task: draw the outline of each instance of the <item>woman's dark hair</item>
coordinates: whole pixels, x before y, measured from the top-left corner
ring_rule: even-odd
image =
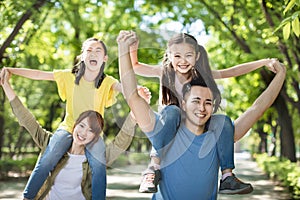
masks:
[[[194,69],[191,69],[191,73],[192,79],[197,78],[200,74],[203,79],[208,85],[208,86],[213,88],[217,86],[213,78],[209,62],[207,53],[204,47],[198,44],[197,40],[193,36],[186,33],[182,33],[174,35],[167,43],[168,50],[172,45],[177,44],[186,43],[192,45],[195,50],[196,55],[200,54],[199,58],[195,64]],[[164,56],[162,64],[163,66],[163,70],[161,82],[162,88],[162,104],[167,105],[174,104],[180,106],[177,95],[183,95],[176,93],[175,84],[175,71],[170,60],[169,61],[168,54],[169,52],[167,51]],[[221,100],[221,96],[217,95],[218,100],[216,99],[215,105],[219,106]]]
[[[82,62],[80,58],[82,56],[80,55],[78,56],[77,56],[74,67],[73,66],[72,72],[75,76],[75,84],[77,84],[78,85],[80,80],[84,74],[85,72],[86,67],[83,60]],[[98,88],[99,88],[101,84],[105,77],[104,71],[105,63],[104,61],[97,76],[95,80],[95,87]],[[89,38],[83,42],[81,53],[82,53],[87,43],[87,42],[94,41],[99,42],[103,47],[105,55],[107,55],[107,50],[106,46],[103,41],[100,40],[96,38]]]
[[[96,136],[94,142],[97,140],[98,140],[100,134],[104,127],[104,121],[102,115],[96,111],[90,110],[89,110],[80,114],[75,123],[73,127],[73,131],[75,127],[75,126],[79,124],[83,119],[87,118],[88,120],[88,124],[91,129],[91,130]]]

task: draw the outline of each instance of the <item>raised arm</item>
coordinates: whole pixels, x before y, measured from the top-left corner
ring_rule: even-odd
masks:
[[[12,74],[13,74],[21,76],[35,80],[45,80],[54,81],[54,77],[53,72],[44,71],[40,70],[37,70],[25,68],[5,68]]]
[[[0,80],[0,82],[5,93],[7,97],[10,102],[11,107],[14,114],[18,120],[20,125],[24,127],[25,127],[32,137],[37,145],[39,146],[39,148],[43,149],[47,146],[51,133],[43,129],[32,114],[30,112],[22,103],[20,100],[16,95],[9,82],[9,78],[10,76],[9,72],[4,69],[2,69],[0,75],[1,82]]]
[[[212,72],[214,79],[217,79],[234,77],[246,74],[257,69],[261,67],[266,66],[272,71],[275,72],[273,67],[273,63],[276,62],[276,59],[272,58],[272,59],[267,58],[269,59],[263,59],[251,62],[240,64],[227,69],[217,70],[213,70]]]
[[[106,157],[107,165],[110,166],[116,160],[118,156],[126,150],[127,150],[131,143],[135,133],[136,120],[132,112],[130,112],[130,115],[128,115],[119,132],[112,142],[109,143],[106,149]],[[150,103],[151,95],[150,91],[145,87],[139,87],[138,90],[139,95],[144,98],[147,103]]]
[[[160,78],[162,74],[162,66],[158,65],[151,65],[143,63],[140,63],[138,60],[138,46],[139,42],[137,39],[137,42],[136,42],[130,46],[130,57],[133,68],[135,73],[142,76],[147,77],[156,77]]]
[[[263,114],[273,103],[278,95],[281,89],[285,79],[286,74],[286,70],[285,66],[277,61],[273,65],[276,72],[275,76],[267,88],[256,100],[252,105],[251,107],[247,109],[244,113],[235,120],[235,133],[234,138],[235,142],[242,138],[247,132],[257,121]]]
[[[134,136],[135,131],[135,127],[136,123],[134,119],[133,119],[131,115],[128,115],[119,132],[112,142],[109,143],[106,148],[106,158],[107,166],[111,166],[113,162],[117,159],[119,155],[125,151],[130,145]]]
[[[137,81],[134,73],[129,54],[130,45],[136,42],[136,34],[131,31],[121,31],[117,39],[118,43],[119,51],[119,69],[121,84],[122,84],[123,94],[126,100],[136,119],[139,126],[143,132],[148,132],[154,130],[155,121],[155,117],[154,113],[146,101],[138,94],[137,89]]]

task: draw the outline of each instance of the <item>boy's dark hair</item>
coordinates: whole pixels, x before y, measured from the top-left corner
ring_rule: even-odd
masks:
[[[86,67],[83,61],[80,60],[80,56],[79,55],[76,59],[75,64],[72,70],[72,72],[75,76],[75,84],[78,85],[80,80],[84,74],[85,73],[85,69]],[[105,62],[104,61],[97,76],[95,80],[95,88],[99,88],[106,75],[104,73]],[[90,41],[95,41],[101,43],[103,47],[105,55],[107,55],[107,50],[106,46],[103,41],[100,40],[96,38],[88,38],[88,39],[84,41],[82,47],[82,51],[83,51],[85,44]]]
[[[211,80],[213,81],[208,80],[204,80],[200,73],[198,73],[196,77],[192,78],[192,80],[188,83],[184,84],[182,89],[183,99],[187,93],[190,92],[192,86],[197,86],[206,87],[210,89],[213,95],[214,109],[213,113],[214,112],[215,112],[219,109],[221,101],[221,95],[219,90],[214,80],[212,78]]]

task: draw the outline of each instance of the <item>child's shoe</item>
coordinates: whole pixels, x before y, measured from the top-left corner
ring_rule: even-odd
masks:
[[[251,184],[247,183],[245,183],[240,180],[233,174],[232,176],[229,176],[224,179],[226,180],[220,180],[220,184],[219,191],[220,194],[227,194],[231,195],[236,194],[247,194],[252,192],[253,190],[253,188]]]
[[[142,181],[140,185],[139,192],[144,193],[156,193],[157,191],[157,186],[161,177],[160,170],[154,170],[154,167],[151,166],[142,173],[143,176]]]

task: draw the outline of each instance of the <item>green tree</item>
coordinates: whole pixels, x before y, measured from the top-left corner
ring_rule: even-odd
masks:
[[[208,34],[210,39],[206,41],[205,47],[208,51],[211,64],[214,69],[227,68],[236,64],[269,57],[278,57],[287,67],[287,75],[286,82],[278,98],[271,109],[262,117],[260,122],[253,127],[253,131],[269,133],[273,130],[277,130],[281,143],[281,155],[295,162],[295,138],[299,138],[299,118],[300,112],[299,95],[299,73],[300,69],[299,48],[299,38],[296,31],[285,40],[282,31],[275,31],[286,17],[295,15],[299,4],[295,4],[293,8],[288,8],[290,4],[271,0],[252,1],[246,0],[226,1],[228,0],[215,1],[202,0],[178,1],[129,0],[125,1],[111,0],[107,1],[87,0],[77,1],[55,0],[27,2],[17,2],[10,0],[0,1],[0,15],[2,19],[0,33],[0,66],[19,67],[26,67],[45,70],[72,68],[75,57],[80,53],[81,44],[86,38],[94,36],[103,39],[108,46],[109,58],[105,72],[110,75],[118,78],[118,69],[116,37],[121,29],[136,30],[140,38],[139,61],[156,64],[161,61],[166,45],[166,40],[176,31],[189,32],[200,38]],[[54,83],[28,80],[20,77],[12,76],[12,82],[15,89],[24,102],[39,120],[43,126],[50,130],[56,129],[64,114],[64,103],[60,101]],[[266,86],[274,75],[263,68],[247,75],[226,80],[220,83],[224,89],[223,97],[226,102],[225,110],[228,115],[234,119],[250,105]],[[4,145],[13,151],[18,146],[24,147],[33,145],[31,140],[16,124],[13,116],[2,92],[0,98],[2,105],[0,109],[0,151]],[[105,121],[105,132],[108,138],[114,136],[123,120],[128,108],[120,94],[118,103],[106,112]],[[148,86],[153,94],[153,107],[158,98],[158,80],[139,77],[139,84]],[[139,133],[131,148],[138,151],[145,142],[144,135]],[[171,24],[172,31],[164,30],[170,28],[166,24]],[[285,10],[288,16],[283,15]],[[204,25],[198,27],[199,23]]]
[[[281,32],[274,32],[284,18],[283,13],[287,6],[282,2],[269,0],[255,1],[240,0],[234,1],[205,1],[207,0],[195,1],[185,2],[182,1],[165,3],[149,1],[145,1],[142,8],[148,8],[156,12],[149,12],[148,15],[157,16],[163,16],[161,21],[164,22],[163,17],[168,18],[168,20],[179,21],[182,25],[182,31],[190,31],[193,24],[200,19],[204,24],[204,30],[199,29],[199,35],[203,32],[208,33],[213,39],[207,42],[207,47],[211,60],[212,66],[216,69],[221,69],[241,63],[268,57],[276,57],[286,64],[288,72],[285,85],[273,106],[262,118],[264,123],[269,123],[269,128],[264,128],[265,131],[270,131],[273,123],[278,121],[281,143],[281,155],[288,158],[292,161],[296,161],[294,134],[299,132],[299,127],[295,124],[299,123],[300,106],[299,101],[299,72],[300,68],[299,57],[299,38],[292,35],[288,40],[284,40]],[[235,118],[249,106],[270,81],[273,75],[262,69],[248,75],[231,79],[222,83],[224,88],[223,96],[227,101],[226,111],[231,117]],[[272,120],[267,120],[270,116]],[[161,24],[160,21],[156,24]]]

